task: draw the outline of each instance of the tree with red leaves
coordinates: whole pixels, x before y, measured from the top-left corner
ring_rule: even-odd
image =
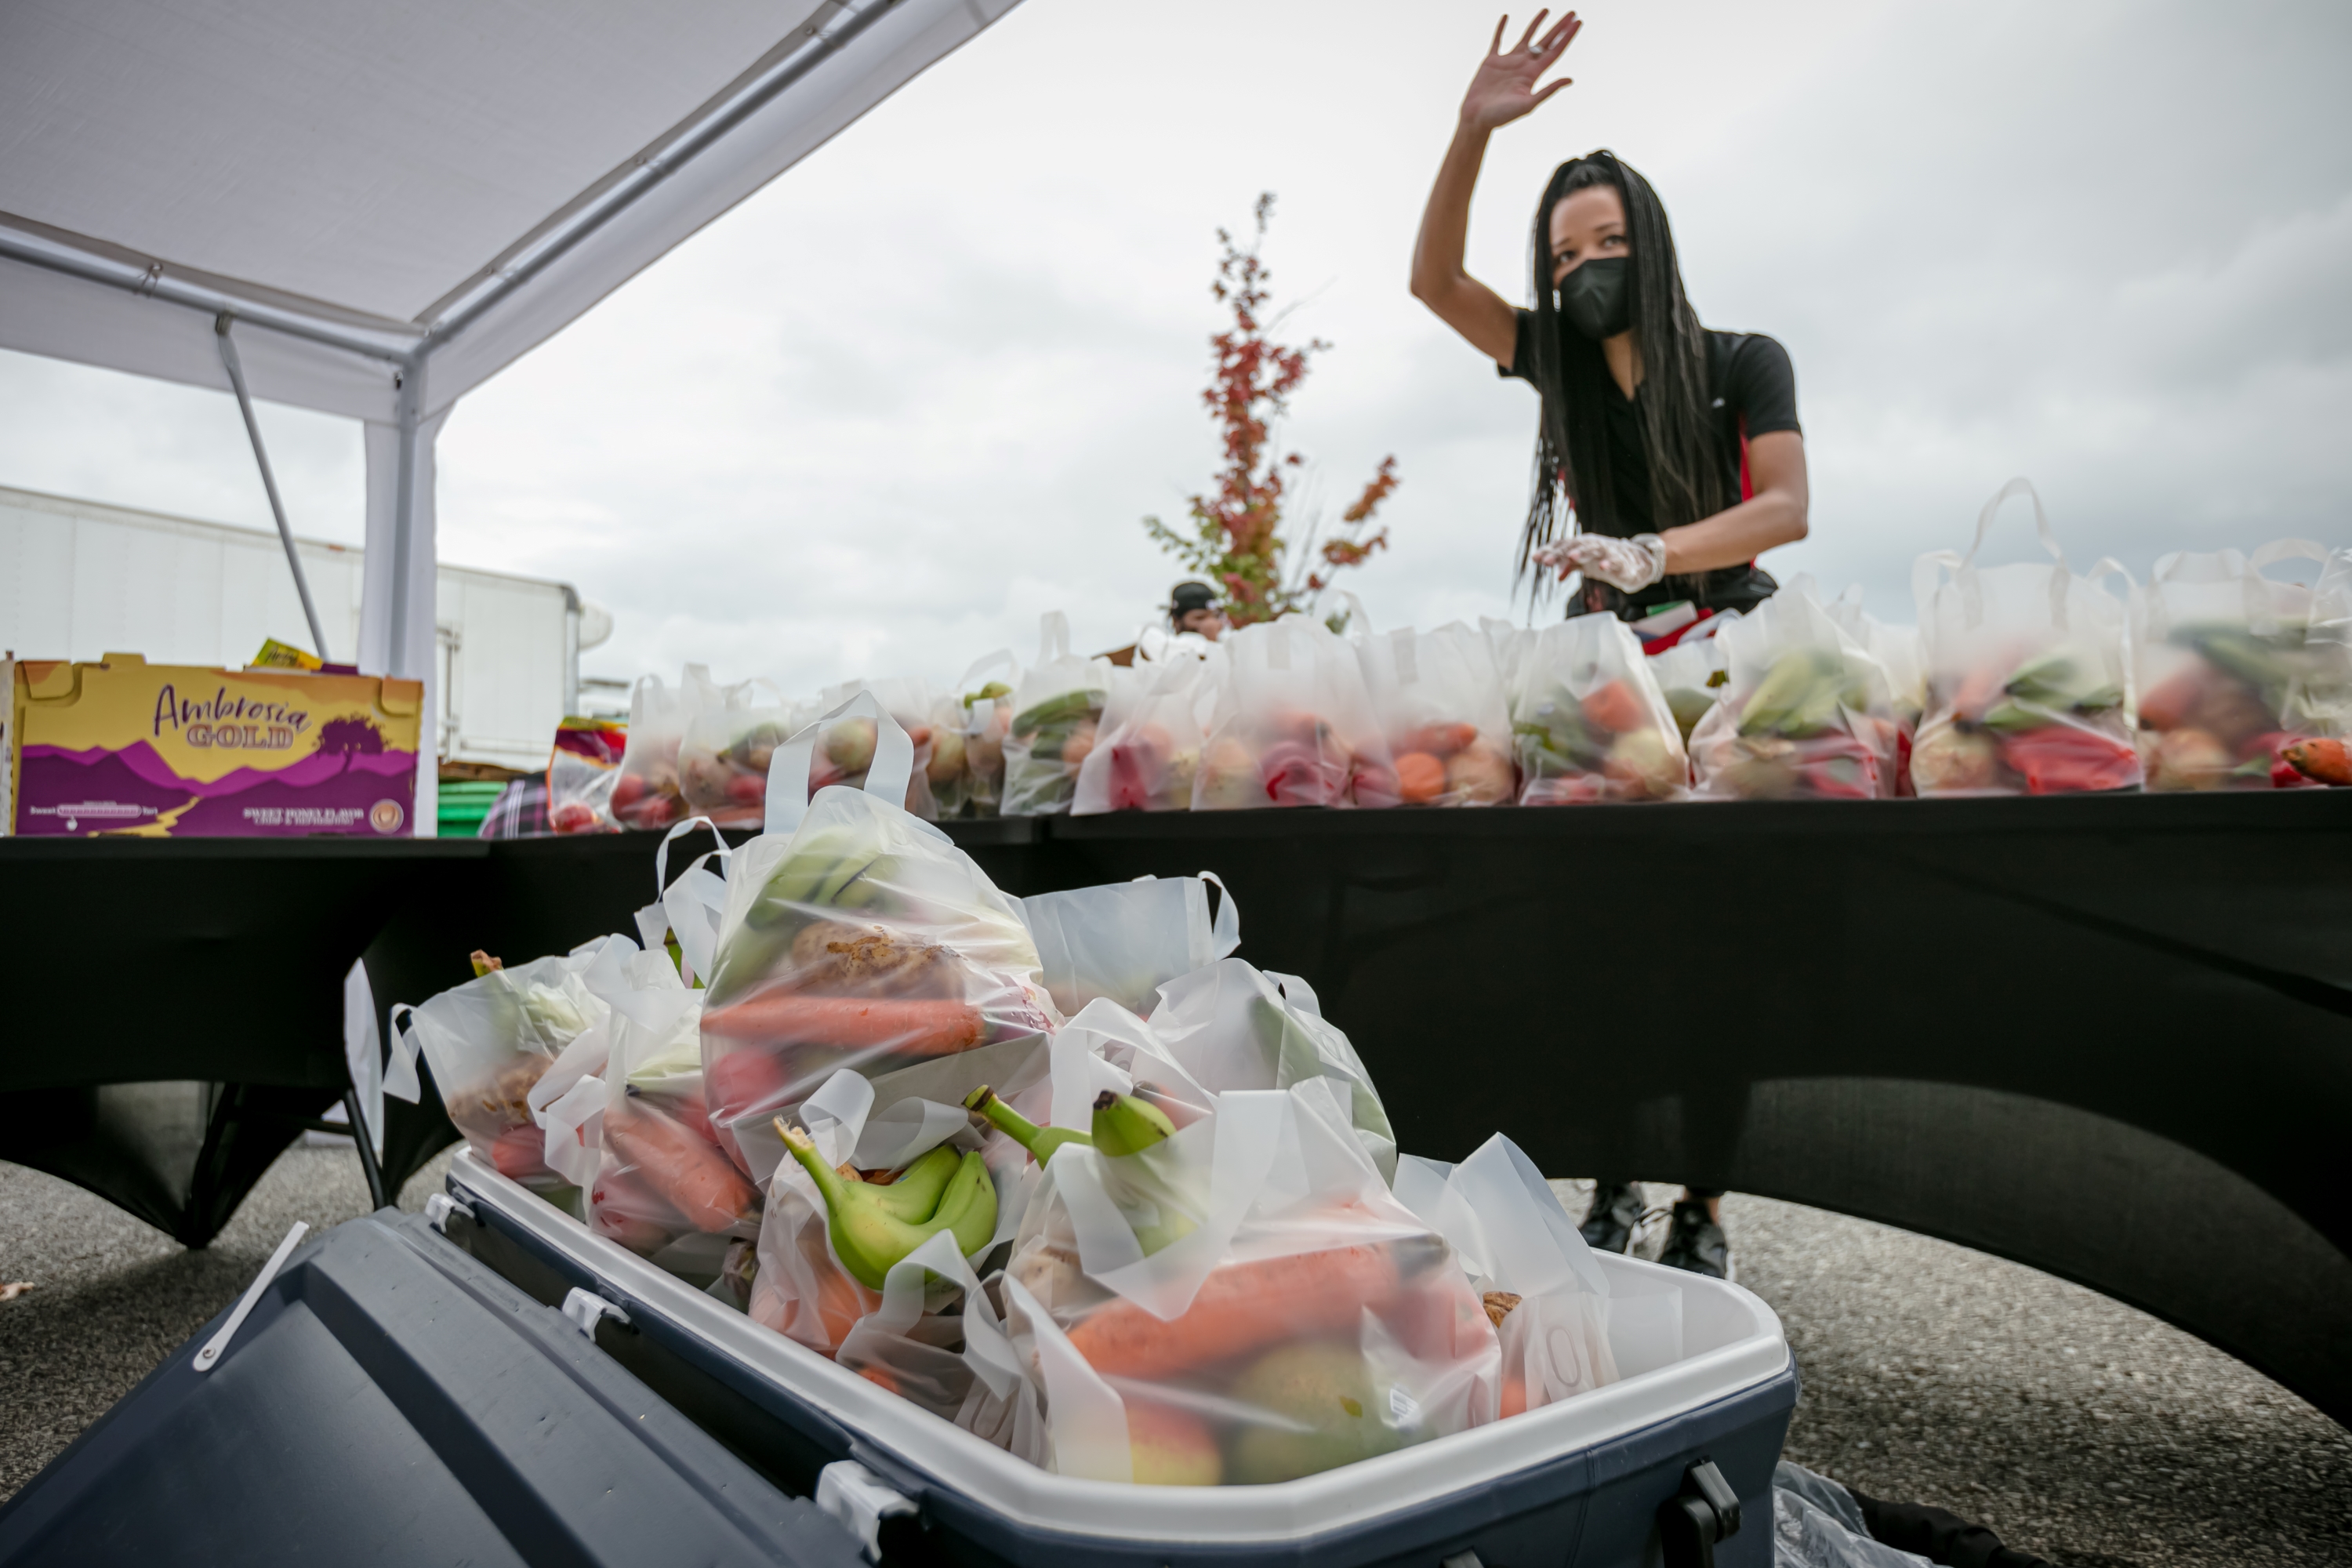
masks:
[[[1345,510],[1334,535],[1316,544],[1320,520],[1309,520],[1304,542],[1287,563],[1290,542],[1280,531],[1291,470],[1304,466],[1302,454],[1279,449],[1274,429],[1308,371],[1310,356],[1331,346],[1319,339],[1287,347],[1271,337],[1282,318],[1265,316],[1271,274],[1260,257],[1275,198],[1266,192],[1255,204],[1255,234],[1245,250],[1222,227],[1216,233],[1223,251],[1211,293],[1232,310],[1232,326],[1212,337],[1213,373],[1202,398],[1221,432],[1223,459],[1213,494],[1188,497],[1191,530],[1184,532],[1152,516],[1142,520],[1148,533],[1169,552],[1220,586],[1231,622],[1244,625],[1312,608],[1337,570],[1359,565],[1389,542],[1386,528],[1367,533],[1377,510],[1399,484],[1394,456],[1385,457],[1356,501]]]

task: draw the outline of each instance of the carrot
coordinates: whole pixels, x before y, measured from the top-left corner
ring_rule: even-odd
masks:
[[[1115,1299],[1070,1329],[1070,1342],[1097,1371],[1108,1375],[1150,1379],[1212,1364],[1277,1342],[1306,1339],[1355,1323],[1365,1308],[1377,1310],[1392,1297],[1400,1281],[1395,1256],[1385,1245],[1352,1247],[1223,1265],[1210,1273],[1190,1308],[1173,1321],[1164,1321],[1129,1300]]]
[[[2280,754],[2299,773],[2311,779],[2332,785],[2352,785],[2352,751],[2344,741],[2336,739],[2304,739],[2286,746]]]
[[[1404,804],[1423,804],[1444,794],[1447,785],[1444,763],[1431,752],[1415,751],[1400,753],[1395,759],[1397,793]]]
[[[1516,1376],[1506,1379],[1501,1393],[1499,1405],[1499,1417],[1504,1418],[1524,1414],[1528,1407],[1528,1391],[1524,1379]]]
[[[961,1000],[835,997],[781,991],[760,994],[703,1015],[704,1034],[786,1047],[823,1046],[846,1049],[886,1049],[911,1056],[932,1057],[954,1054],[982,1044],[986,1035],[985,1021],[978,1009]]]
[[[666,1115],[633,1106],[625,1098],[606,1112],[604,1131],[616,1155],[636,1167],[648,1184],[698,1230],[707,1233],[724,1232],[752,1209],[756,1199],[752,1188],[715,1147]]]

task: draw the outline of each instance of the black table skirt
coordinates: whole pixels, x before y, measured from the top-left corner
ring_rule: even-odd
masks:
[[[1143,875],[1215,870],[1239,900],[1244,957],[1307,977],[1367,1059],[1406,1148],[1450,1159],[1506,1131],[1548,1171],[1714,1184],[1804,1202],[1949,1238],[2072,1278],[2169,1319],[2259,1366],[2341,1419],[2352,1416],[2352,1222],[2345,1215],[2352,1076],[2352,794],[2263,795],[1363,813],[1298,811],[953,824],[950,829],[1003,888],[1023,894]],[[522,961],[630,924],[655,892],[650,837],[438,844],[0,843],[20,953],[69,931],[75,984],[12,1004],[12,1047],[0,1059],[0,1152],[126,1199],[84,1130],[75,1134],[60,1096],[95,1103],[98,1085],[174,1077],[327,1102],[341,1087],[340,975],[363,949],[379,1002],[416,1001],[467,978],[473,947]],[[245,1151],[176,1228],[205,1239],[283,1142],[264,1103],[209,1133]],[[432,1097],[396,1110],[386,1175],[396,1182],[451,1136]],[[157,1217],[153,1159],[130,1208]],[[22,1125],[32,1093],[48,1100],[46,1129]]]

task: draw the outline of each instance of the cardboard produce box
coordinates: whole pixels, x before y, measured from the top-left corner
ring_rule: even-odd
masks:
[[[388,837],[412,832],[422,705],[422,682],[352,675],[148,665],[141,656],[110,653],[96,663],[21,660],[16,664],[9,738],[14,831],[21,835],[181,837],[339,835]]]

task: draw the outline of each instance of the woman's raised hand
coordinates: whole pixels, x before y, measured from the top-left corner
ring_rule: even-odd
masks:
[[[1515,48],[1502,48],[1508,16],[1499,19],[1490,54],[1480,63],[1463,102],[1460,118],[1465,127],[1490,132],[1522,117],[1571,82],[1565,77],[1538,89],[1537,81],[1560,57],[1582,26],[1575,12],[1567,13],[1538,39],[1549,11],[1539,11]]]

